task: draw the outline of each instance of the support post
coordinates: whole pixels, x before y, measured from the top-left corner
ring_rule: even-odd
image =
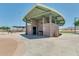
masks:
[[[44,35],[44,23],[45,17],[42,18],[43,30],[43,37]]]
[[[50,26],[49,24],[50,28],[50,37],[52,37],[53,36],[52,31],[52,15],[50,13],[49,18],[49,22]]]
[[[26,30],[25,34],[27,35],[27,19],[25,23],[26,23]]]

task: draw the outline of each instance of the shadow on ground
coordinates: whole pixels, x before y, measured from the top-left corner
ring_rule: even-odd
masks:
[[[23,37],[29,39],[35,39],[46,38],[50,38],[47,36],[41,36],[35,35],[31,35],[19,34]]]

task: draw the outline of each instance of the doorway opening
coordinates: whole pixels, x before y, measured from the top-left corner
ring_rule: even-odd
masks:
[[[33,27],[33,35],[36,35],[36,27]]]

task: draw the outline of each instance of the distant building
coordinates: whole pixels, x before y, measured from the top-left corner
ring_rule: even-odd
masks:
[[[20,32],[24,32],[26,28],[25,26],[12,26],[11,30],[13,31]]]

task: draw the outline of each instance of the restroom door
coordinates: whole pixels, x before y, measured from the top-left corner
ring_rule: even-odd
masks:
[[[33,27],[33,35],[36,35],[36,27]]]

